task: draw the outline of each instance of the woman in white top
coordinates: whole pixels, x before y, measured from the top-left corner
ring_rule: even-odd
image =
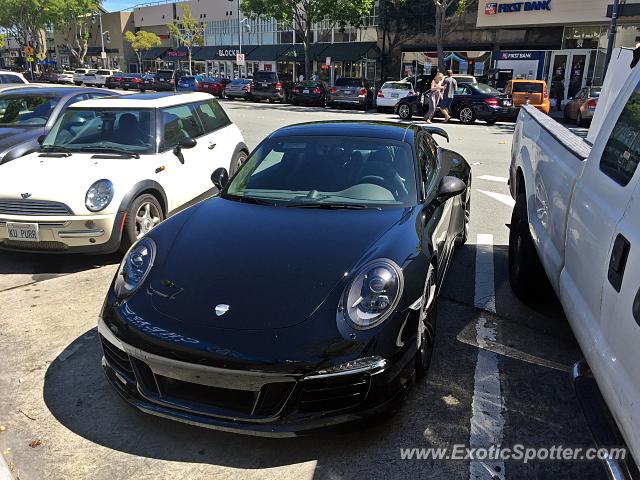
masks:
[[[442,83],[444,77],[442,73],[437,73],[431,83],[431,90],[427,93],[428,106],[428,110],[424,118],[427,123],[431,124],[436,109],[442,98],[444,87]]]

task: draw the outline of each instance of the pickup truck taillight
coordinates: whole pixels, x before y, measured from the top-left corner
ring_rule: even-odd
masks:
[[[338,90],[334,87],[333,86],[330,90],[331,95],[332,94],[335,94],[337,91]]]
[[[497,98],[493,97],[489,97],[491,98],[486,98],[485,97],[484,102],[491,107],[497,107],[499,103]]]
[[[377,94],[377,97],[380,98],[384,98],[384,95],[382,90],[379,90]]]
[[[359,96],[366,96],[367,92],[368,91],[364,88],[361,88],[359,91]]]
[[[594,99],[589,99],[587,102],[587,108],[591,110],[593,110],[595,109],[597,105],[597,101]]]
[[[281,90],[283,87],[283,83],[281,82],[277,82],[275,85],[276,90]]]

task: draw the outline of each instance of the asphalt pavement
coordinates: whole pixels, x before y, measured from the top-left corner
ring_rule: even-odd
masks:
[[[453,479],[605,479],[599,463],[583,461],[486,461],[401,459],[401,449],[438,447],[503,445],[536,448],[559,446],[585,448],[594,446],[570,384],[569,367],[582,356],[558,302],[552,297],[534,306],[521,304],[510,291],[507,275],[508,225],[513,204],[506,182],[514,124],[462,126],[454,121],[444,126],[452,141],[446,146],[461,153],[473,167],[470,241],[456,252],[438,304],[437,340],[431,370],[415,387],[398,413],[377,423],[356,424],[306,437],[290,439],[268,439],[211,431],[149,416],[126,405],[105,381],[100,365],[101,352],[96,331],[97,315],[119,259],[117,255],[105,257],[40,256],[0,253],[0,427],[0,450],[17,479],[281,479],[422,478]],[[242,131],[251,149],[277,127],[300,122],[335,119],[398,120],[392,115],[223,100],[223,107]]]

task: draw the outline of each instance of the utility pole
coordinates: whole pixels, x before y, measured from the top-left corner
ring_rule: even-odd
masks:
[[[104,36],[102,22],[102,13],[100,13],[99,16],[100,35],[101,43],[101,59],[102,69],[106,68],[106,54],[104,46]]]
[[[603,77],[603,82],[606,75],[607,70],[611,59],[613,49],[615,44],[615,40],[617,27],[617,21],[619,10],[619,0],[614,0],[612,8],[612,11],[610,27],[608,34],[608,43],[605,60],[604,66]]]
[[[240,55],[242,52],[242,37],[241,22],[240,1],[241,0],[237,0],[237,6],[238,26],[238,30],[239,50]],[[239,75],[240,73],[240,66],[239,68]]]

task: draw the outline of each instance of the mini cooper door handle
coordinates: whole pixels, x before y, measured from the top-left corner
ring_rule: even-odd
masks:
[[[216,143],[210,142],[208,148],[210,150],[212,150],[216,147]]]

